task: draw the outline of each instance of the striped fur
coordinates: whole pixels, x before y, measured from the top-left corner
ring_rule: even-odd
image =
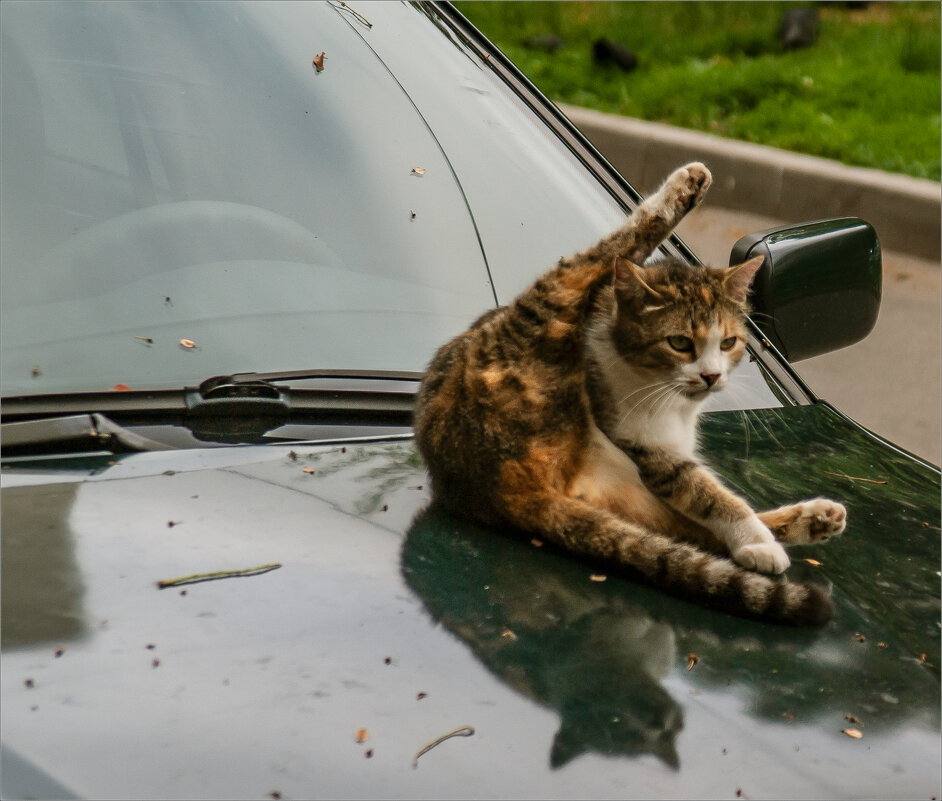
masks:
[[[431,363],[419,393],[415,418],[416,442],[429,470],[436,500],[453,511],[489,525],[507,525],[539,535],[574,553],[622,565],[664,590],[739,615],[788,624],[820,624],[833,616],[830,600],[819,587],[779,582],[759,573],[781,573],[789,564],[782,545],[823,540],[844,530],[844,507],[822,498],[757,515],[702,465],[695,453],[696,418],[703,398],[720,388],[745,350],[746,293],[759,261],[721,270],[671,263],[640,267],[689,210],[701,201],[712,179],[704,166],[695,162],[674,172],[657,193],[640,205],[623,226],[592,248],[562,260],[507,307],[489,312],[439,351]]]

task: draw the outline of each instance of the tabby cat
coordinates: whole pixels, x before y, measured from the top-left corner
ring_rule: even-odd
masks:
[[[773,580],[761,574],[781,574],[790,564],[783,545],[819,542],[843,531],[847,514],[841,504],[820,497],[757,514],[701,463],[696,452],[696,425],[703,400],[726,385],[730,372],[745,353],[747,294],[762,257],[722,270],[669,260],[641,266],[690,210],[701,202],[712,180],[706,166],[694,162],[673,172],[658,191],[638,206],[622,227],[589,249],[562,260],[507,307],[491,310],[436,353],[420,388],[414,422],[418,447],[429,470],[435,501],[488,526],[512,526],[581,555],[622,565],[665,590],[740,615],[789,624],[822,624],[834,615],[829,596],[818,586]]]

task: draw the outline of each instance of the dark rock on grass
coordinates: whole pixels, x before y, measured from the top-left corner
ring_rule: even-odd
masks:
[[[626,72],[632,72],[638,65],[638,58],[630,49],[621,43],[613,42],[605,38],[600,38],[593,43],[593,61],[600,66],[614,65]]]
[[[819,15],[817,9],[807,6],[800,6],[788,9],[783,15],[778,29],[778,41],[784,49],[791,50],[809,47],[817,41],[821,28]]]

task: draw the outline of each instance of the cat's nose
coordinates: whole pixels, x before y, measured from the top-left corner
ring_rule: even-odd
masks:
[[[714,373],[701,373],[700,375],[701,379],[705,382],[708,388],[712,387],[720,378],[720,374]]]

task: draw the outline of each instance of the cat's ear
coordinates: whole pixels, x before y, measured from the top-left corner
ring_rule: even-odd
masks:
[[[630,298],[648,301],[657,301],[662,300],[662,296],[647,284],[643,277],[643,269],[629,260],[617,257],[614,261],[614,282],[617,295],[621,298]]]
[[[760,255],[738,265],[730,267],[725,271],[724,286],[731,297],[739,303],[744,303],[753,279],[763,263],[765,257]]]

